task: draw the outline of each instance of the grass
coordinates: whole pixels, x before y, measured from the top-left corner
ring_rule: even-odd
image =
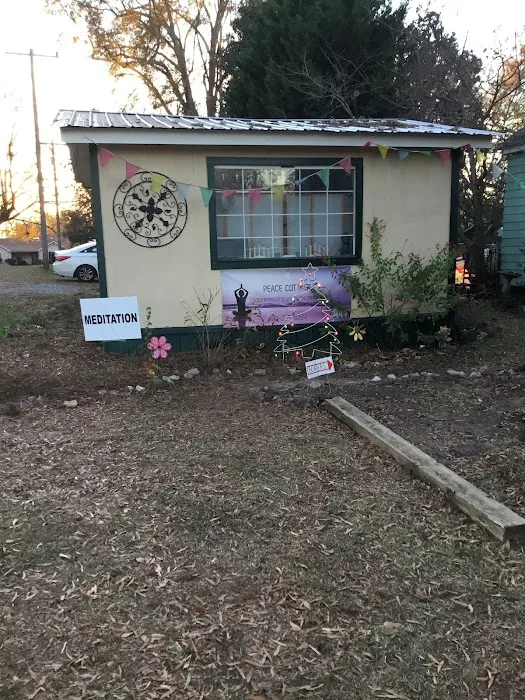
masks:
[[[26,283],[33,284],[62,283],[71,283],[73,280],[56,275],[51,269],[47,270],[41,265],[11,266],[4,262],[0,266],[0,284],[13,285]]]

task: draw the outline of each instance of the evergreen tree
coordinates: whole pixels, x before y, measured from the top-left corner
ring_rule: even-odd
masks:
[[[393,10],[390,0],[246,0],[233,23],[236,38],[226,50],[225,67],[231,78],[225,94],[225,113],[231,116],[259,118],[286,118],[367,116],[372,117],[392,116],[395,88],[396,59],[400,53],[399,42],[404,40],[403,28],[405,5]],[[344,93],[344,100],[338,99],[338,93]],[[334,89],[340,84],[345,90]],[[323,90],[327,90],[327,97],[323,98]]]

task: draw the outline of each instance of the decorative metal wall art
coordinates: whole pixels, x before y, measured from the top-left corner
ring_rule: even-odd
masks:
[[[113,202],[113,210],[115,221],[121,232],[133,243],[146,248],[156,248],[165,246],[177,239],[184,229],[187,219],[187,202],[176,182],[160,173],[145,171],[140,171],[132,177],[123,181],[116,191]],[[156,184],[152,189],[152,176]]]

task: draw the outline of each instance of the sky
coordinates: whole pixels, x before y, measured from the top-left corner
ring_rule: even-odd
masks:
[[[13,126],[16,134],[16,150],[23,168],[34,168],[34,139],[29,60],[26,56],[8,55],[4,52],[27,52],[31,48],[37,53],[53,55],[58,51],[59,58],[35,58],[35,67],[41,140],[46,143],[60,138],[52,124],[59,108],[76,109],[122,110],[130,107],[130,96],[136,95],[135,109],[148,111],[150,106],[147,96],[138,79],[131,77],[117,81],[110,76],[105,63],[89,59],[89,47],[85,41],[74,42],[74,38],[81,30],[65,17],[47,15],[44,0],[0,0],[0,22],[3,28],[0,58],[0,148],[5,143]],[[518,17],[525,24],[524,0],[498,0],[497,4],[488,0],[430,0],[430,6],[441,13],[446,31],[454,32],[465,46],[481,56],[483,49],[495,45],[495,31],[500,42],[507,43],[518,29]],[[67,206],[73,195],[67,148],[57,145],[61,205]],[[42,146],[42,156],[45,178],[46,200],[51,200],[53,191],[49,146]]]

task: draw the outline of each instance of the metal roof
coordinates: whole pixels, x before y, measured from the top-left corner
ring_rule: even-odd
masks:
[[[403,119],[254,119],[219,117],[178,116],[162,114],[145,114],[95,111],[60,110],[55,121],[61,129],[79,128],[108,129],[148,129],[197,130],[203,132],[215,131],[260,132],[300,132],[361,133],[458,135],[491,137],[501,135],[496,132]]]

